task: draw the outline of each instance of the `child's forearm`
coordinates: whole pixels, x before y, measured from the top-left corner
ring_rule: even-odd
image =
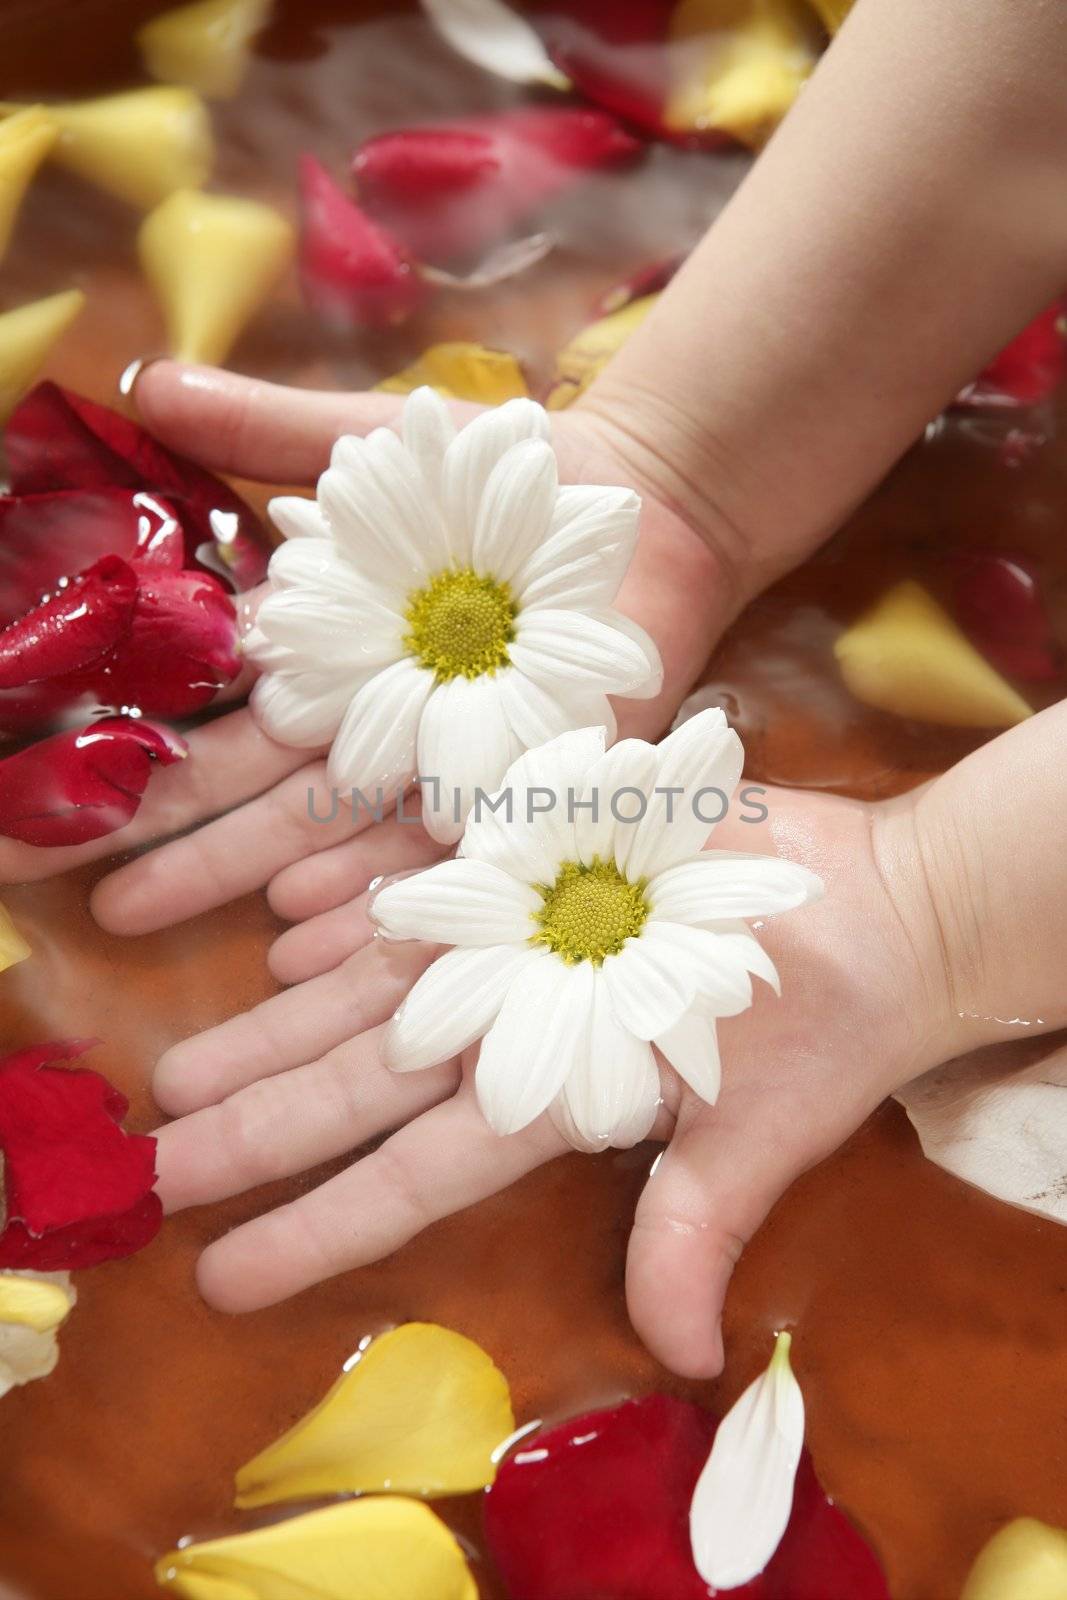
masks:
[[[586,405],[626,441],[641,477],[651,476],[745,572],[750,593],[803,556],[852,508],[959,388],[1067,283],[1067,29],[1061,4],[1038,0],[858,0],[857,7],[767,150],[654,311],[590,391]]]
[[[1064,981],[1067,946],[1067,852],[1063,845],[1067,814],[1067,702],[1061,702],[987,744],[922,790],[879,809],[875,826],[878,856],[903,923],[933,966],[941,964],[933,985],[941,991],[947,1054],[1027,1033],[1042,1033],[1067,1025],[1067,986]]]

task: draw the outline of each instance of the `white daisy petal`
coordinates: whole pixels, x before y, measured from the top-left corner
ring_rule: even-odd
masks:
[[[294,672],[299,670],[293,651],[282,645],[271,642],[257,625],[251,625],[241,636],[239,646],[241,653],[261,672]]]
[[[764,980],[778,996],[781,992],[780,979],[773,962],[757,938],[743,921],[717,923],[710,931],[716,941],[716,955],[719,961],[735,964],[739,968]],[[721,1011],[720,1015],[729,1014]]]
[[[475,1074],[475,1087],[480,1107],[489,1125],[500,1135],[514,1134],[527,1126],[550,1107],[583,1053],[588,1054],[593,990],[593,969],[587,961],[569,967],[552,954],[538,952],[537,959],[524,968],[521,981],[511,986],[495,1023],[483,1041]]]
[[[473,679],[457,677],[436,687],[421,717],[417,742],[417,766],[422,798],[424,824],[432,837],[443,843],[455,843],[463,833],[464,824],[479,792],[486,797],[498,791],[506,771],[518,749],[504,710],[497,677],[484,676]]]
[[[447,405],[438,392],[427,386],[421,386],[406,399],[401,418],[401,435],[405,446],[419,467],[428,493],[439,504],[441,492],[444,455],[457,433]]]
[[[365,576],[402,597],[449,564],[450,551],[438,505],[427,493],[420,467],[393,431],[384,427],[361,439],[349,435],[338,440],[333,449],[330,466],[319,479],[318,497],[341,553]]]
[[[791,910],[821,897],[824,887],[816,875],[801,865],[777,857],[709,851],[697,859],[669,868],[652,879],[646,891],[651,917],[700,926],[716,921],[768,916]]]
[[[300,496],[275,496],[268,502],[267,511],[272,521],[288,540],[307,538],[324,539],[330,538],[330,528],[316,500]]]
[[[356,691],[356,686],[327,672],[273,672],[260,677],[252,687],[250,705],[256,720],[266,734],[281,743],[302,749],[319,749],[330,743],[336,733]]]
[[[550,1109],[554,1123],[576,1148],[595,1152],[608,1147],[627,1148],[645,1138],[654,1124],[660,1101],[659,1074],[649,1045],[624,1029],[618,1021],[602,973],[594,972],[590,1030],[588,1049],[580,1052],[559,1096]]]
[[[630,940],[618,954],[606,957],[601,969],[618,1019],[623,1027],[640,1039],[650,1040],[664,1034],[693,1003],[698,988],[689,960],[678,960],[678,950],[670,936],[660,937],[665,926],[647,924],[641,935]]]
[[[656,1037],[654,1043],[677,1073],[694,1092],[709,1105],[715,1104],[721,1088],[721,1069],[716,1030],[716,1018],[698,1003],[685,1012],[672,1026]]]
[[[535,681],[547,685],[563,681],[581,689],[631,695],[648,683],[653,668],[647,651],[625,631],[594,616],[558,608],[540,608],[519,614],[516,620],[516,637],[509,650],[512,663]]]
[[[520,84],[544,84],[563,91],[570,87],[570,81],[552,62],[539,36],[523,18],[500,0],[422,0],[424,9],[438,30],[453,48],[467,60],[495,75]]]
[[[714,823],[708,820],[724,812],[740,778],[744,756],[742,744],[719,708],[712,708],[684,723],[657,747],[656,789],[664,791],[651,799],[645,816],[635,829],[628,857],[629,875],[649,878],[700,853]]]
[[[493,865],[454,857],[380,890],[373,900],[373,917],[384,934],[394,939],[414,939],[457,946],[484,946],[524,943],[537,931],[531,915],[543,904],[537,891]]]
[[[527,439],[505,451],[491,471],[477,507],[473,529],[470,562],[476,572],[490,574],[499,581],[510,582],[531,552],[545,541],[558,488],[558,473],[555,455],[549,443],[539,439]]]
[[[274,590],[260,606],[256,619],[257,631],[273,646],[283,646],[290,654],[290,666],[293,670],[332,671],[337,678],[359,679],[369,670],[377,670],[399,659],[403,652],[402,621],[367,590],[362,605],[356,595],[340,596],[325,589],[286,588]]]
[[[575,839],[578,859],[589,865],[596,857],[605,862],[614,859],[620,870],[625,873],[625,860],[636,823],[625,819],[636,818],[651,791],[655,766],[655,748],[640,740],[630,739],[611,746],[590,771],[581,795],[582,805],[576,808]]]
[[[777,1549],[789,1521],[805,1426],[803,1395],[789,1365],[790,1335],[780,1334],[769,1368],[744,1392],[719,1425],[708,1460],[698,1480],[690,1509],[690,1533],[694,1562],[701,1577],[713,1590],[729,1590],[747,1584],[764,1570]]]
[[[489,862],[531,884],[552,884],[562,862],[575,856],[575,836],[569,801],[572,790],[576,796],[583,788],[589,769],[603,753],[605,730],[599,727],[576,730],[523,754],[506,770],[500,792],[505,796],[498,809],[482,806],[468,818],[461,849],[467,859]]]
[[[524,750],[531,750],[573,729],[603,726],[613,728],[611,709],[606,696],[595,694],[581,695],[562,684],[549,689],[535,683],[512,666],[497,671],[496,678],[505,715],[519,746]]]
[[[513,398],[502,406],[486,411],[462,428],[446,451],[442,472],[444,519],[455,561],[461,566],[469,562],[477,514],[489,478],[500,458],[518,442],[533,439],[547,440],[549,436],[548,414],[534,401]]]
[[[513,581],[524,608],[536,604],[552,604],[553,586],[567,587],[574,583],[576,569],[580,569],[583,583],[603,586],[597,604],[606,604],[613,600],[636,547],[641,501],[632,490],[581,485],[559,487],[548,539],[532,553]],[[562,573],[572,574],[563,580]]]
[[[383,1060],[392,1071],[403,1072],[417,1070],[450,1060],[482,1036],[495,1020],[511,983],[520,978],[524,965],[537,958],[537,951],[523,945],[496,945],[451,950],[438,958],[419,979],[394,1016],[383,1039]]]
[[[417,728],[424,708],[434,688],[433,675],[406,656],[367,680],[353,697],[332,745],[328,765],[328,783],[341,790],[359,789],[373,803],[378,786],[387,797],[408,782],[414,774]]]
[[[637,648],[642,651],[647,661],[647,676],[630,693],[634,699],[652,699],[662,691],[664,675],[662,661],[657,647],[647,632],[625,614],[611,608],[602,608],[590,614],[610,627],[627,636]]]

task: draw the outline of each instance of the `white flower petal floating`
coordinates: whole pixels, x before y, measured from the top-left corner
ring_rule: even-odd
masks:
[[[1027,1041],[1027,1055],[1039,1051],[1038,1059],[1021,1064],[1017,1046],[1002,1044],[972,1053],[919,1078],[896,1094],[918,1134],[925,1156],[964,1181],[1010,1204],[1067,1225],[1067,1047],[1047,1053],[1041,1040]]]
[[[437,29],[454,49],[472,63],[493,74],[521,84],[543,84],[563,91],[571,88],[570,80],[554,65],[537,33],[521,16],[499,0],[422,0],[423,7]]]
[[[456,842],[479,791],[490,794],[518,755],[572,728],[614,722],[606,694],[646,696],[657,692],[663,675],[655,645],[633,622],[611,609],[635,549],[640,502],[634,492],[612,487],[560,486],[546,411],[524,397],[486,411],[457,433],[443,399],[424,386],[407,396],[399,436],[388,429],[337,441],[313,502],[283,496],[270,507],[276,523],[293,543],[273,556],[271,589],[244,644],[262,673],[252,705],[270,736],[304,748],[331,743],[328,780],[347,800],[376,802],[420,777],[426,827],[441,842]]]
[[[0,1398],[13,1388],[46,1376],[54,1369],[59,1356],[57,1332],[75,1302],[76,1294],[67,1272],[4,1271],[0,1275]]]
[[[574,729],[523,755],[510,766],[490,805],[474,807],[463,834],[460,856],[379,890],[371,914],[385,935],[455,946],[428,968],[387,1030],[382,1051],[391,1070],[410,1071],[434,1065],[482,1039],[474,1086],[484,1117],[501,1136],[516,1133],[547,1111],[568,1140],[582,1151],[629,1146],[650,1134],[661,1099],[653,1043],[693,1091],[712,1104],[718,1095],[720,1072],[715,1023],[753,1003],[753,974],[778,991],[778,973],[742,917],[788,911],[819,897],[823,885],[807,868],[772,858],[701,850],[710,825],[693,819],[693,806],[711,782],[734,788],[742,767],[741,744],[717,707],[692,718],[658,748],[630,739],[605,753],[605,728]],[[652,827],[633,821],[632,799],[647,800],[670,782],[673,809]]]
[[[781,1333],[768,1369],[748,1387],[719,1425],[708,1460],[698,1480],[691,1505],[690,1532],[695,1566],[710,1588],[728,1590],[745,1585],[761,1573],[776,1552],[790,1518],[796,1475],[804,1439],[804,1399],[789,1362],[790,1334]]]

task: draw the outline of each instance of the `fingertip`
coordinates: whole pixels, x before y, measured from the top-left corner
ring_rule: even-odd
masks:
[[[631,1237],[626,1273],[627,1302],[633,1327],[652,1355],[673,1373],[689,1379],[711,1379],[721,1372],[725,1361],[720,1319],[734,1260],[697,1233],[673,1233],[657,1224],[645,1228],[637,1224]]]
[[[90,896],[90,907],[94,920],[106,932],[123,938],[152,930],[149,925],[142,925],[147,907],[141,903],[138,916],[140,898],[135,889],[131,890],[127,867],[107,874],[93,889]]]

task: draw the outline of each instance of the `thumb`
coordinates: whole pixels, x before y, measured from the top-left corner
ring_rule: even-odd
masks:
[[[839,1141],[840,1130],[813,1126],[813,1119],[784,1096],[739,1094],[713,1108],[691,1098],[683,1102],[674,1136],[654,1168],[639,1201],[628,1251],[626,1287],[629,1312],[635,1329],[654,1356],[673,1371],[688,1377],[711,1377],[721,1372],[724,1356],[720,1319],[731,1274],[745,1246],[780,1196],[801,1173],[831,1151]]]

